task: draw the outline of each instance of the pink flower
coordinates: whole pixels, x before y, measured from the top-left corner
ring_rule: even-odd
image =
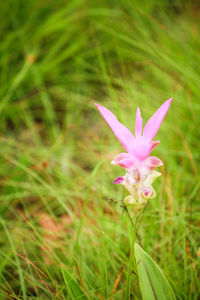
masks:
[[[173,97],[163,103],[160,107],[155,113],[148,121],[145,126],[142,134],[142,120],[140,110],[141,109],[137,108],[135,126],[135,136],[122,124],[118,120],[112,112],[106,108],[100,105],[95,103],[95,105],[122,145],[127,152],[128,153],[122,153],[116,156],[112,162],[113,164],[117,164],[127,169],[147,159],[154,148],[158,145],[160,141],[153,141],[170,106],[173,99]],[[152,159],[151,164],[161,164],[157,161]]]
[[[108,109],[98,104],[95,104],[99,111],[114,133],[124,148],[128,152],[119,154],[112,159],[112,163],[121,166],[126,170],[126,174],[124,176],[120,176],[115,179],[113,183],[122,185],[131,193],[124,199],[124,203],[132,206],[133,211],[135,215],[143,208],[148,199],[155,198],[156,193],[152,185],[155,179],[162,174],[153,169],[162,165],[162,161],[158,158],[154,156],[149,156],[152,150],[157,146],[160,141],[153,141],[170,106],[173,99],[173,97],[163,103],[161,106],[149,120],[145,126],[142,134],[142,120],[139,108],[137,108],[135,126],[135,136],[122,124],[118,120]]]

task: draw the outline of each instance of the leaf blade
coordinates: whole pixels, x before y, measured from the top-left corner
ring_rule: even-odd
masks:
[[[67,270],[63,266],[62,269],[62,274],[64,279],[65,285],[70,296],[72,300],[80,299],[81,300],[86,300],[88,299],[85,294],[83,290],[77,282]]]
[[[135,254],[138,271],[139,281],[141,291],[143,299],[144,300],[174,300],[176,299],[174,294],[167,279],[164,274],[160,268],[146,252],[136,243],[135,244]]]

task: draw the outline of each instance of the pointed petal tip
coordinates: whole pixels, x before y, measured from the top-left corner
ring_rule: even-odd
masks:
[[[153,151],[153,150],[160,142],[160,140],[156,141],[152,141],[150,142],[151,146],[151,151]]]
[[[171,98],[167,100],[166,99],[166,104],[167,102],[170,106],[174,98],[173,97]]]
[[[124,177],[122,176],[120,176],[116,178],[113,182],[113,184],[122,184],[124,180]]]
[[[136,113],[140,113],[140,109],[141,108],[137,107]]]
[[[108,109],[100,104],[94,103],[94,104],[97,108],[102,116],[113,132],[124,148],[127,152],[130,152],[134,143],[135,138],[129,129],[121,123],[113,113]]]
[[[138,136],[142,134],[142,123],[143,123],[141,115],[140,109],[138,106],[136,112],[135,127],[135,135]]]
[[[153,146],[154,144],[155,146],[159,144],[160,142],[160,140],[156,140],[158,141],[153,141],[151,142]]]
[[[151,139],[153,139],[156,135],[162,123],[164,118],[168,111],[173,100],[173,97],[164,102],[159,108],[148,121],[145,126],[143,131],[143,135],[148,138]]]
[[[93,104],[98,108],[101,106],[100,104],[96,103]]]

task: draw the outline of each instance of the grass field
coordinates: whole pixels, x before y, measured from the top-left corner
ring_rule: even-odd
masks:
[[[174,96],[174,100],[157,137],[162,142],[152,153],[163,160],[162,175],[156,182],[157,197],[151,200],[144,213],[138,234],[144,248],[162,268],[178,299],[200,300],[200,214],[199,191],[200,113],[199,89],[200,77],[200,38],[200,7],[197,1],[172,1],[104,0],[70,0],[66,1],[8,0],[0,3],[1,26],[0,63],[1,68],[0,79],[0,133],[1,137],[0,166],[0,299],[70,299],[62,275],[61,266],[65,267],[84,288],[89,299],[124,299],[130,238],[128,219],[121,206],[124,195],[123,187],[111,183],[116,177],[123,174],[123,170],[110,164],[113,156],[123,151],[121,146],[92,103],[97,102],[112,110],[125,125],[133,130],[136,108],[140,106],[145,122],[165,100]],[[137,277],[134,272],[131,276],[131,299],[141,299]]]

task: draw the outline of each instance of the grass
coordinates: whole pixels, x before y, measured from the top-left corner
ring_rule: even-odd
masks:
[[[1,39],[0,54],[1,58],[0,93],[1,97],[0,108],[1,119],[0,186],[1,199],[0,212],[0,299],[69,299],[62,275],[61,265],[66,267],[77,281],[82,283],[89,299],[122,299],[125,295],[130,233],[127,218],[121,207],[124,192],[121,187],[112,185],[113,178],[123,174],[122,169],[110,165],[110,161],[122,148],[98,113],[93,103],[98,102],[111,109],[125,125],[133,129],[136,107],[140,106],[145,121],[167,99],[173,96],[174,101],[158,135],[161,142],[154,152],[164,163],[161,179],[156,181],[157,198],[150,201],[145,213],[138,233],[144,248],[163,269],[178,299],[196,300],[200,298],[199,275],[200,246],[199,241],[200,208],[198,198],[200,186],[199,181],[199,115],[200,111],[199,96],[200,66],[199,49],[199,4],[185,1],[153,1],[100,1],[92,0],[48,1],[1,1]],[[141,299],[137,277],[133,272],[131,276],[131,299]]]

